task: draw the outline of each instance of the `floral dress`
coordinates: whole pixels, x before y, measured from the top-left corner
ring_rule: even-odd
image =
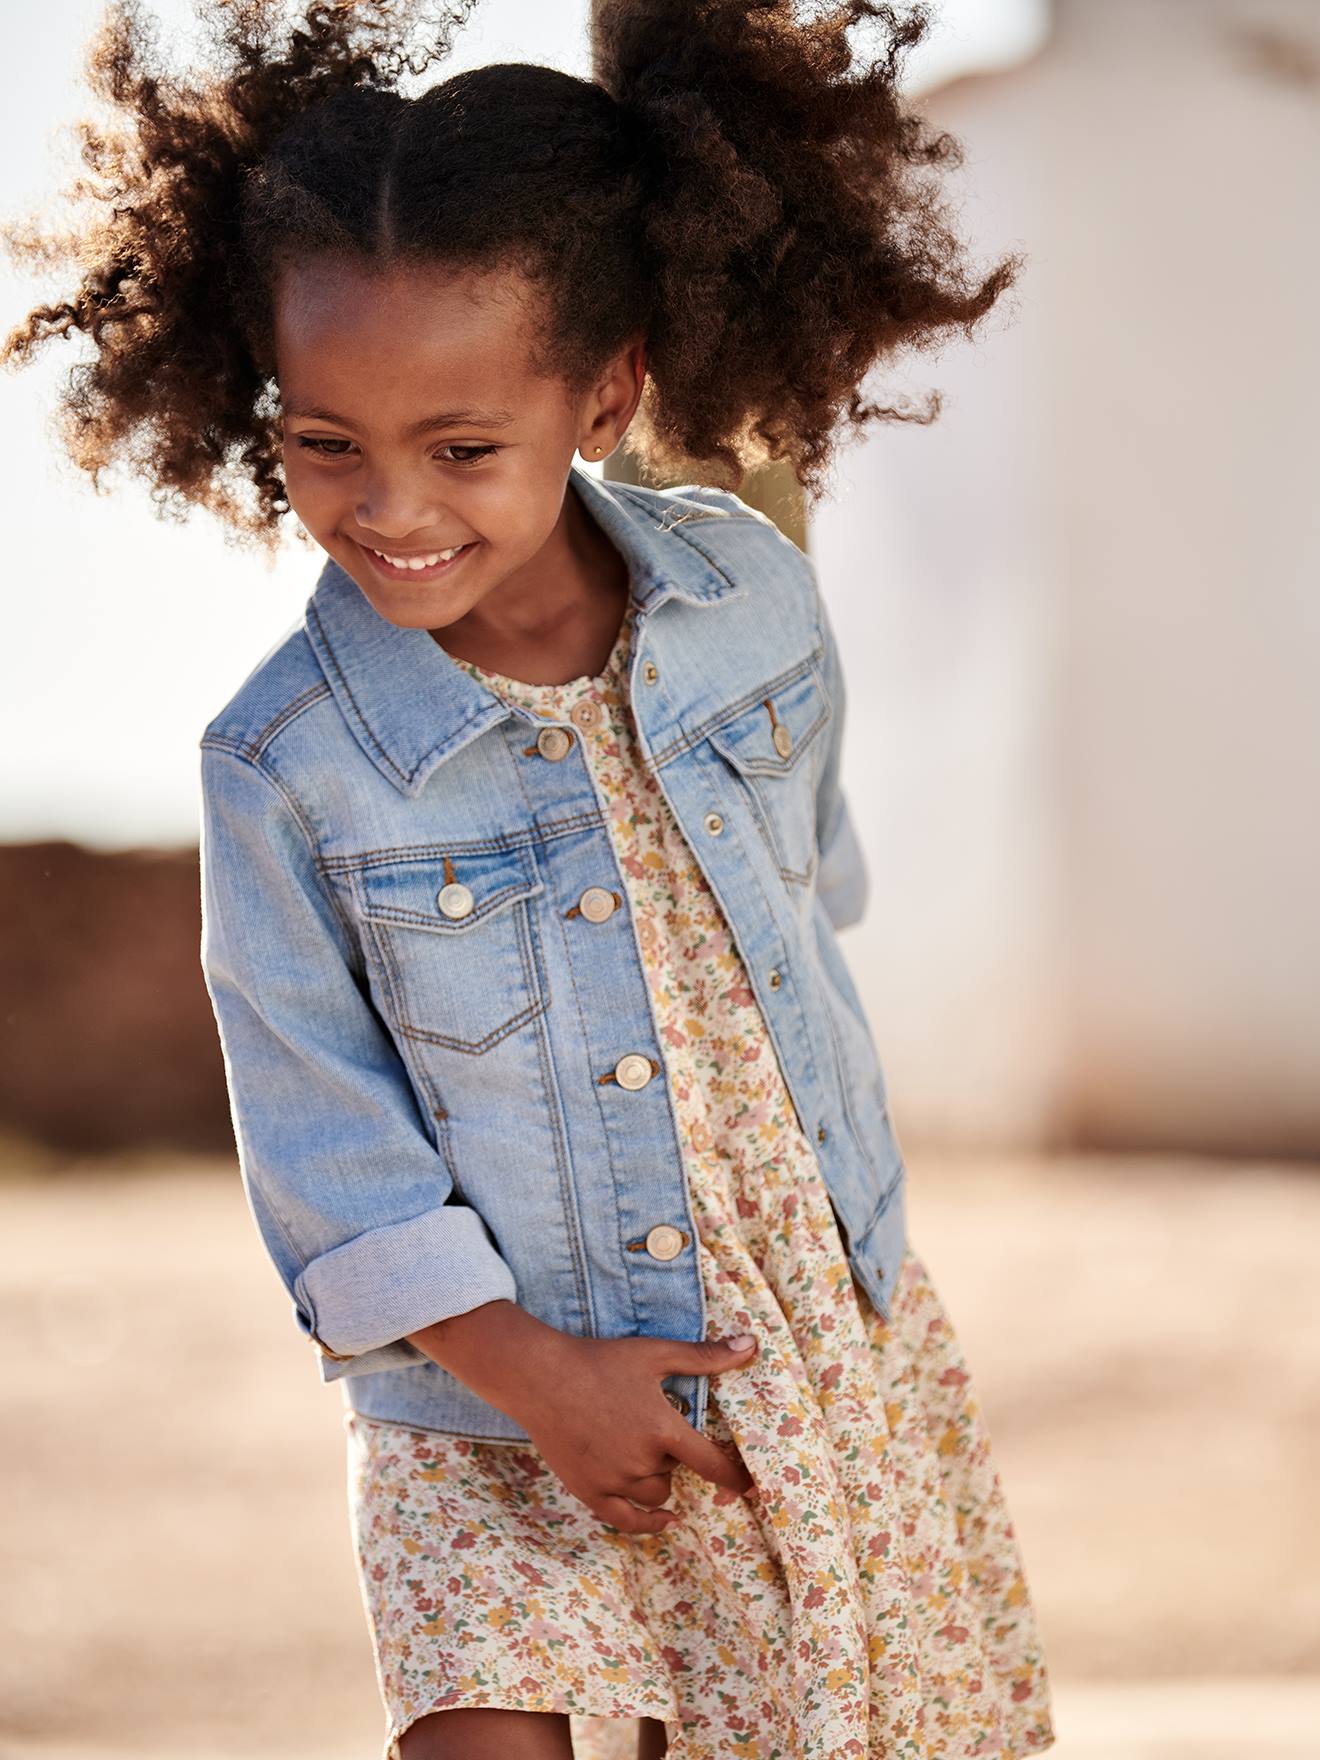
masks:
[[[852,1278],[814,1151],[801,1129],[729,928],[637,745],[628,702],[629,610],[602,675],[533,685],[457,662],[508,700],[576,725],[623,872],[679,1120],[712,1336],[754,1333],[756,1357],[709,1380],[707,1435],[737,1449],[755,1484],[737,1495],[677,1464],[668,1505],[683,1518],[658,1535],[626,1535],[593,1517],[528,1443],[479,1441],[346,1413],[352,1531],[387,1725],[385,1760],[399,1760],[398,1736],[428,1712],[460,1706],[568,1713],[577,1760],[633,1760],[639,1717],[665,1721],[669,1760],[1000,1760],[1037,1753],[1053,1743],[1049,1684],[1028,1585],[983,1415],[952,1327],[922,1262],[908,1245],[887,1324]]]

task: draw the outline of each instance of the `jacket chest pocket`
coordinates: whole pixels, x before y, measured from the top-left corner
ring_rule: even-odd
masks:
[[[752,707],[743,709],[709,734],[710,742],[736,774],[783,878],[806,885],[814,874],[816,855],[816,796],[820,759],[826,745],[821,735],[833,712],[814,665],[809,662],[794,678],[770,687]]]
[[[530,851],[445,854],[428,851],[362,867],[352,876],[356,910],[382,973],[395,1029],[404,1037],[463,1058],[481,1058],[493,1052],[546,1007],[532,902],[544,890]]]

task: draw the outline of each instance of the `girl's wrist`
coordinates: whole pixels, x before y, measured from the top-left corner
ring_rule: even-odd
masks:
[[[481,1397],[513,1418],[535,1389],[543,1389],[547,1378],[553,1376],[559,1348],[569,1341],[566,1334],[538,1319],[512,1300],[498,1299],[442,1320],[407,1336],[411,1343]]]

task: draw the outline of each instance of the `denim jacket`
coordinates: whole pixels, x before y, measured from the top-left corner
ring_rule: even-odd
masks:
[[[627,894],[577,731],[510,705],[457,665],[429,634],[383,620],[341,567],[327,559],[302,619],[255,669],[202,736],[203,968],[220,1030],[245,1196],[325,1381],[342,1378],[345,1403],[362,1414],[484,1440],[527,1439],[525,1430],[411,1345],[406,1334],[496,1298],[510,1298],[553,1327],[579,1335],[703,1338],[706,1318],[694,1223],[668,1078],[633,920],[626,905],[598,922],[572,907],[592,887]],[[839,655],[809,559],[767,519],[727,492],[690,487],[662,492],[600,481],[574,468],[569,485],[627,561],[635,622],[628,683],[641,751],[725,914],[776,1051],[799,1122],[815,1149],[854,1277],[886,1319],[905,1246],[905,1173],[865,1012],[835,936],[863,913],[868,877],[838,777],[845,697]],[[698,1429],[704,1424],[708,1378],[674,1374],[664,1391]]]

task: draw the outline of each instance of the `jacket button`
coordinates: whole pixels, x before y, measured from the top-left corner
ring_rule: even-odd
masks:
[[[563,727],[551,726],[542,729],[537,736],[536,745],[541,755],[551,761],[558,761],[566,755],[572,742],[570,734]]]
[[[673,1260],[682,1250],[687,1237],[678,1229],[667,1223],[652,1228],[645,1238],[646,1251],[654,1258],[661,1261]]]
[[[658,669],[653,661],[647,659],[642,668],[642,674],[644,681],[648,684],[654,684],[658,678]]]
[[[792,748],[792,736],[788,727],[783,722],[777,722],[773,730],[772,739],[776,751],[782,758],[788,758]]]
[[[723,830],[724,822],[720,814],[712,811],[706,814],[703,821],[705,829],[712,835],[719,835]]]
[[[449,883],[440,890],[437,896],[438,907],[445,916],[452,919],[460,919],[470,914],[474,908],[475,902],[473,892],[463,883]]]
[[[603,888],[594,886],[586,889],[579,899],[579,912],[590,922],[599,923],[608,919],[617,907],[612,893]]]
[[[782,983],[782,975],[776,968],[769,972],[768,978],[769,988],[778,990]]]
[[[643,1088],[651,1081],[653,1072],[650,1059],[640,1054],[625,1054],[617,1061],[614,1072],[617,1083],[622,1087],[629,1090],[637,1090]]]
[[[600,706],[592,699],[582,699],[573,705],[570,711],[570,717],[580,729],[593,729],[598,725],[602,717]]]
[[[828,1134],[827,1127],[823,1124],[819,1124],[816,1135],[818,1143],[823,1144],[827,1139]]]
[[[666,1388],[663,1395],[673,1408],[682,1415],[686,1416],[690,1409],[690,1403],[686,1397]]]

